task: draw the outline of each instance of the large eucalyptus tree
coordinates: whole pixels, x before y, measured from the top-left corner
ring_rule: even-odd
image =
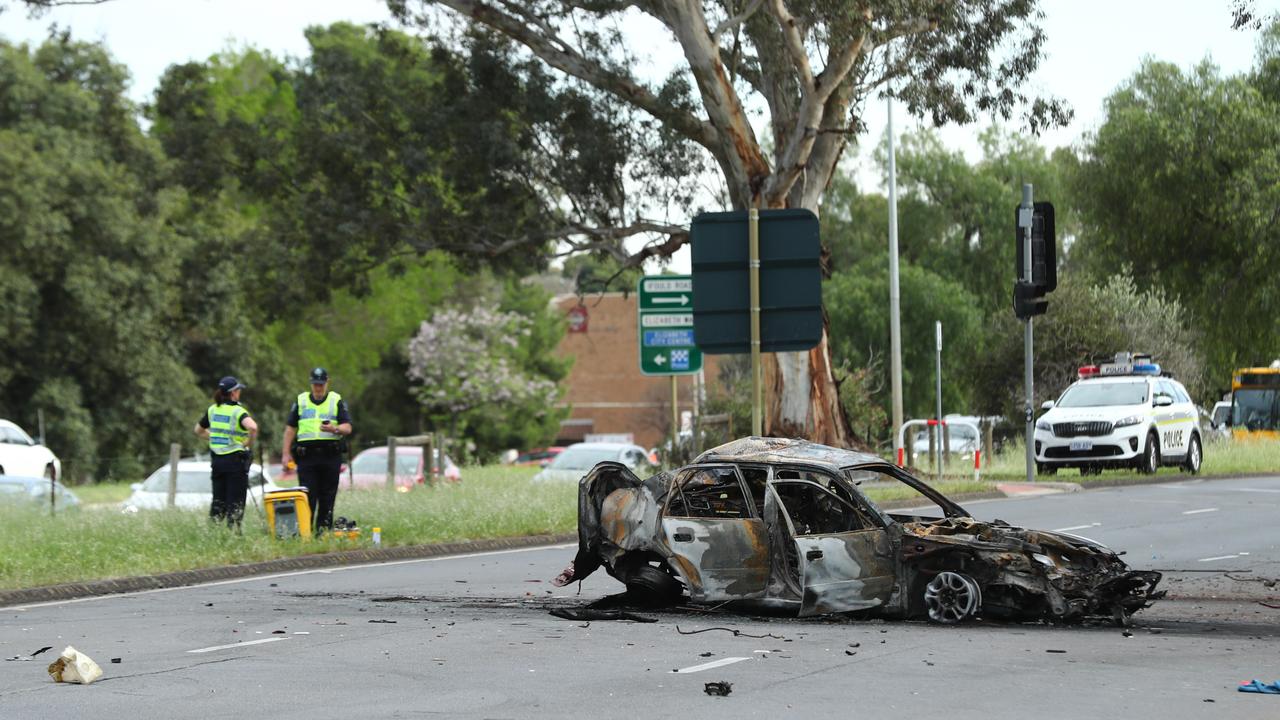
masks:
[[[799,207],[817,211],[844,150],[862,130],[863,101],[877,91],[891,93],[913,113],[938,123],[969,122],[983,115],[1022,120],[1032,130],[1066,120],[1070,113],[1059,101],[1034,96],[1021,89],[1040,62],[1043,37],[1037,0],[569,0],[387,0],[400,21],[434,30],[452,19],[504,34],[587,92],[645,118],[634,130],[660,139],[676,153],[695,147],[718,167],[727,201],[734,209]],[[802,437],[837,445],[851,444],[849,425],[841,410],[826,338],[808,353],[783,353],[766,357],[766,434]],[[648,229],[666,233],[666,239],[638,253],[635,260],[675,250],[688,239],[671,224],[633,215],[619,214],[612,229],[567,222],[580,236],[615,240]],[[684,56],[669,78],[645,77],[635,70],[639,51],[667,51]]]

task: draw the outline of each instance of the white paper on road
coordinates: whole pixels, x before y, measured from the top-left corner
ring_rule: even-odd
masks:
[[[674,670],[671,672],[681,674],[688,674],[716,668],[751,659],[747,657],[729,657],[685,668]]]

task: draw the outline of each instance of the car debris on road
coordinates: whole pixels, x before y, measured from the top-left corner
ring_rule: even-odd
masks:
[[[707,695],[718,696],[728,696],[732,691],[732,683],[721,681],[715,682],[707,682],[704,686],[704,691]]]
[[[1075,622],[1088,618],[1108,618],[1125,625],[1131,615],[1165,594],[1155,590],[1162,573],[1130,570],[1117,553],[1092,540],[1065,533],[1019,528],[1000,521],[982,522],[923,481],[873,455],[792,439],[747,437],[704,452],[690,465],[642,480],[619,462],[600,462],[581,479],[579,489],[579,548],[573,562],[552,583],[559,586],[583,579],[603,565],[638,601],[657,606],[672,604],[685,595],[695,603],[736,601],[796,609],[801,616],[852,611],[893,618],[925,618],[945,624],[979,616],[994,619]],[[863,490],[870,487],[907,488],[921,506],[899,511],[883,511]]]

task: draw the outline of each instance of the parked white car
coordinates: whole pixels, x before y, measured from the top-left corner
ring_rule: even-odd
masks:
[[[179,462],[175,499],[175,507],[183,509],[208,511],[212,501],[211,466],[208,460],[184,459]],[[124,512],[167,508],[170,467],[166,464],[155,470],[144,482],[132,484],[132,495],[120,505]],[[262,469],[258,464],[252,464],[249,473],[249,497],[247,504],[257,503],[261,507],[263,491],[270,492],[279,489],[269,478],[264,476]]]
[[[1198,473],[1204,456],[1198,410],[1180,382],[1162,374],[1159,367],[1146,356],[1121,354],[1111,363],[1080,368],[1078,381],[1067,388],[1056,402],[1045,402],[1048,411],[1035,423],[1035,460],[1041,473],[1051,473],[1060,467],[1079,467],[1082,474],[1098,473],[1105,467],[1135,467],[1143,473],[1153,473],[1161,465],[1179,465],[1192,474]]]
[[[54,453],[31,438],[21,427],[7,420],[0,419],[0,474],[19,476],[51,478],[57,480],[62,478],[60,461]]]

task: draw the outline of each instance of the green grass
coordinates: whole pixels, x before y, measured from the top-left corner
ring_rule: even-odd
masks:
[[[993,484],[988,482],[968,480],[944,480],[936,482],[926,478],[930,486],[950,497],[957,497],[965,494],[990,492],[995,489]],[[923,499],[916,491],[905,485],[863,488],[863,492],[875,503],[886,503],[919,498]]]
[[[1274,473],[1280,470],[1280,441],[1244,441],[1220,440],[1208,442],[1204,447],[1201,476],[1208,477],[1258,473]],[[995,480],[1016,480],[1025,478],[1025,465],[1024,446],[1021,441],[1016,440],[1005,444],[1004,451],[995,455],[989,468],[983,468],[983,477]],[[1041,480],[1060,480],[1080,483],[1084,485],[1149,481],[1151,476],[1141,474],[1131,468],[1104,470],[1101,475],[1081,477],[1076,469],[1064,469],[1052,476],[1037,476]],[[1187,474],[1179,467],[1161,467],[1157,476],[1173,476]]]
[[[204,511],[150,511],[126,515],[109,506],[82,509],[51,517],[37,510],[0,507],[0,590],[194,569],[371,546],[370,529],[380,526],[383,546],[392,546],[552,533],[572,532],[576,527],[576,483],[535,484],[529,481],[537,468],[486,467],[465,469],[463,483],[402,493],[382,490],[339,491],[335,514],[358,520],[363,535],[359,540],[275,541],[266,535],[264,523],[254,505],[248,506],[241,535],[210,523]]]
[[[71,491],[78,497],[82,504],[119,504],[128,498],[132,491],[128,482],[105,482],[71,487]]]

